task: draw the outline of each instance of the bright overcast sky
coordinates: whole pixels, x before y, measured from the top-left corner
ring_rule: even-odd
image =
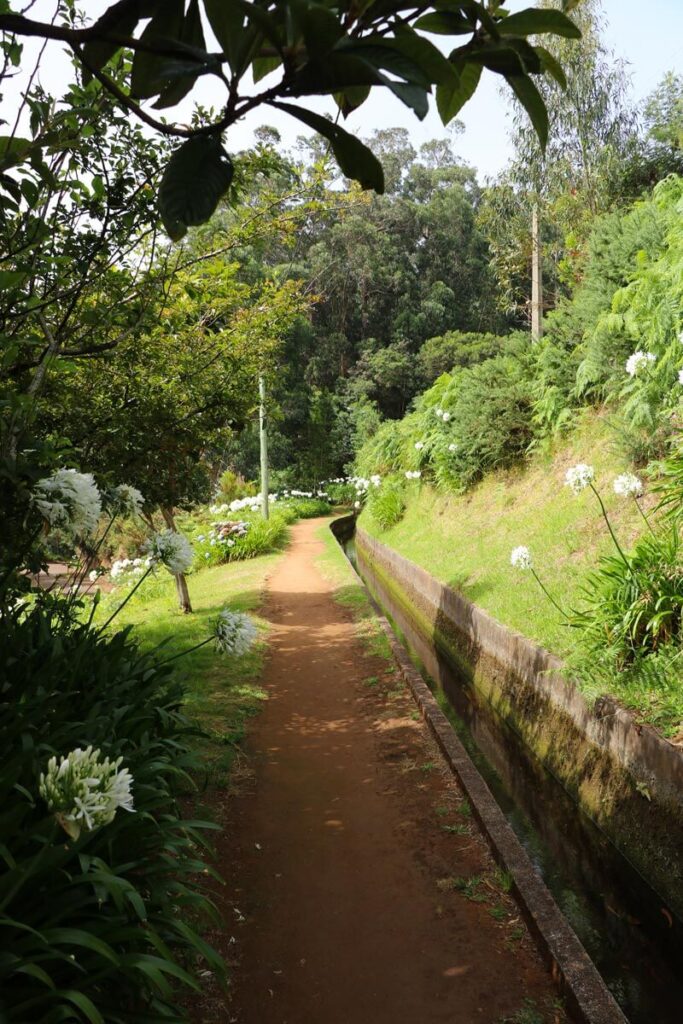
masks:
[[[683,0],[602,0],[607,25],[605,35],[608,47],[618,57],[626,60],[631,78],[633,98],[640,100],[650,92],[668,70],[680,70],[683,63]],[[465,133],[458,139],[458,150],[463,159],[475,166],[482,177],[493,175],[505,165],[509,154],[505,104],[500,94],[498,77],[485,71],[480,88],[460,116],[466,127]],[[344,123],[346,127],[364,136],[377,127],[405,126],[409,131],[414,145],[444,135],[444,129],[434,108],[422,123],[393,96],[378,88],[370,100]],[[271,124],[278,128],[286,145],[293,144],[297,136],[306,132],[303,126],[277,111],[263,109],[231,129],[226,139],[227,148],[236,151],[251,145],[254,129],[261,124]],[[62,92],[68,72],[59,43],[51,43],[41,78],[45,88],[54,93]],[[204,79],[192,95],[205,106],[219,106],[224,94],[223,87],[211,84],[209,79]],[[35,18],[48,18],[55,6],[50,0],[37,0],[30,13]],[[83,6],[97,14],[112,1],[89,0]],[[533,0],[509,0],[508,9],[514,10],[533,5]],[[310,102],[315,109],[335,111],[332,101]],[[189,109],[186,103],[173,112],[179,119],[187,119]],[[15,101],[10,90],[6,90],[4,117]]]

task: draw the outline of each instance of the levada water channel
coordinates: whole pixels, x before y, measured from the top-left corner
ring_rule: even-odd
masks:
[[[565,916],[570,923],[631,1024],[679,1024],[683,1018],[683,923],[672,917],[661,900],[598,827],[577,806],[557,779],[546,770],[510,726],[475,693],[451,657],[426,636],[364,566],[361,579],[438,701]],[[358,573],[352,516],[336,522],[333,531],[354,569]]]

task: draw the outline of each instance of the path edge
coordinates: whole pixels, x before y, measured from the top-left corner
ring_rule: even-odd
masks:
[[[543,881],[536,871],[526,851],[508,823],[488,787],[429,688],[396,637],[390,624],[360,577],[351,566],[366,593],[389,644],[393,658],[448,766],[461,785],[498,864],[511,875],[513,891],[543,957],[550,967],[552,978],[567,1001],[567,1007],[579,1024],[628,1024],[627,1019]],[[352,517],[342,517],[328,526],[337,540],[337,527]]]

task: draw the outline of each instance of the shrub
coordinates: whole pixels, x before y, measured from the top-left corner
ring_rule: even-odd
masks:
[[[4,953],[0,959],[0,1017],[7,1021],[177,1021],[185,1019],[173,991],[179,984],[199,989],[191,974],[197,960],[221,976],[222,961],[196,933],[202,918],[213,911],[205,891],[207,870],[201,859],[204,824],[181,819],[177,800],[193,765],[188,742],[193,730],[180,710],[182,695],[163,663],[153,656],[141,653],[127,630],[105,637],[51,597],[39,597],[33,607],[3,614],[0,674],[0,745],[4,755],[0,769],[0,841],[6,869],[0,881]],[[70,841],[39,795],[39,777],[49,759],[92,745],[112,760],[120,757],[132,776],[133,814],[120,809],[110,823]]]
[[[425,382],[430,386],[442,373],[449,373],[459,367],[465,367],[479,363],[500,353],[504,339],[494,334],[469,332],[449,331],[444,335],[431,338],[426,341],[420,350],[418,359]]]
[[[572,624],[580,627],[582,644],[589,651],[602,657],[606,650],[619,668],[643,658],[672,642],[680,642],[682,633],[683,597],[683,569],[678,531],[672,529],[662,534],[647,533],[637,543],[626,561],[618,555],[602,556],[596,571],[589,578],[585,589],[586,607],[572,617]]]
[[[293,509],[288,513],[286,508],[277,507],[272,509],[269,519],[266,520],[258,513],[238,517],[249,525],[243,536],[230,536],[223,540],[217,536],[211,527],[207,527],[205,533],[198,534],[194,540],[195,560],[194,567],[198,569],[204,566],[212,566],[252,558],[278,550],[285,541],[287,534],[287,526],[297,518]]]
[[[329,515],[333,512],[332,507],[327,500],[319,498],[298,498],[286,502],[287,507],[293,511],[296,518],[301,519],[312,518]]]
[[[437,481],[449,490],[464,491],[489,471],[513,464],[525,455],[535,436],[532,414],[531,382],[527,360],[505,354],[454,375],[443,395],[442,405],[450,414],[448,427],[434,444],[431,458]]]
[[[373,488],[369,491],[366,506],[371,516],[384,531],[399,523],[403,517],[406,509],[404,481],[399,478],[389,478],[382,483],[380,487]]]
[[[257,484],[251,481],[247,481],[240,475],[230,470],[226,470],[221,475],[215,499],[215,503],[229,503],[236,499],[249,496],[255,496],[258,491]]]

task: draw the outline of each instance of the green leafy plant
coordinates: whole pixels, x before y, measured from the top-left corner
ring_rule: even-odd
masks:
[[[406,507],[405,482],[399,478],[388,478],[378,487],[374,487],[369,491],[366,506],[371,516],[384,531],[399,523],[405,512]]]
[[[198,767],[190,752],[194,730],[181,711],[182,694],[157,656],[141,653],[127,630],[106,637],[75,615],[73,605],[47,597],[3,615],[0,672],[0,743],[4,752],[0,773],[0,839],[5,868],[0,884],[0,923],[3,952],[0,958],[0,1014],[5,1021],[48,1020],[157,1022],[182,1020],[176,988],[199,989],[192,972],[200,964],[224,978],[223,962],[201,937],[201,924],[215,913],[206,888],[211,872],[202,859],[209,823],[182,820],[178,799],[190,786],[189,772]],[[91,745],[130,772],[133,811],[118,810],[109,822],[69,839],[41,796],[39,781],[50,759]]]

